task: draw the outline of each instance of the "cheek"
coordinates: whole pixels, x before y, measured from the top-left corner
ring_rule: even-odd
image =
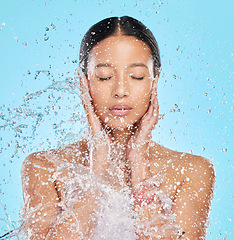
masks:
[[[90,88],[90,92],[94,107],[97,111],[103,110],[101,111],[103,111],[107,102],[108,101],[107,96],[108,89],[103,88],[103,85],[101,88],[99,85],[95,84],[91,84]]]
[[[91,82],[90,85],[90,93],[92,98],[95,103],[97,101],[101,98],[99,97],[104,95],[101,94],[103,93],[103,89],[102,88],[101,89],[99,85]]]
[[[136,107],[138,110],[139,114],[144,114],[147,110],[149,106],[150,100],[150,94],[149,94],[142,96],[136,103]]]
[[[136,105],[136,107],[144,108],[148,108],[151,96],[151,90],[150,85],[146,85],[145,87],[140,89],[138,92],[136,89],[134,94],[135,96],[133,100],[134,105]]]

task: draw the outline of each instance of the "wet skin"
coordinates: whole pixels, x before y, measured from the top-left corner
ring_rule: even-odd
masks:
[[[107,125],[115,129],[122,128],[126,129],[127,126],[136,122],[145,114],[149,105],[151,95],[153,76],[151,76],[149,67],[152,67],[152,63],[150,49],[142,42],[132,37],[128,37],[119,35],[121,36],[109,37],[93,48],[88,67],[88,82],[90,93],[96,113],[100,118],[103,123],[107,117],[108,119]],[[130,112],[123,117],[123,122],[120,121],[120,117],[115,116],[110,110],[111,107],[120,104],[128,105],[131,109]],[[156,77],[155,82],[158,81]]]
[[[105,122],[106,136],[115,148],[117,143],[124,148],[124,154],[120,151],[119,155],[124,163],[125,183],[134,192],[138,183],[157,174],[165,174],[162,183],[159,187],[173,202],[172,212],[177,215],[176,220],[185,233],[180,239],[204,239],[206,227],[215,178],[213,166],[210,161],[199,156],[173,151],[151,141],[151,131],[158,122],[157,77],[153,79],[152,72],[150,49],[142,42],[133,37],[118,35],[107,38],[93,48],[88,69],[88,75],[80,80],[83,87],[83,101],[91,132],[96,137],[102,130]],[[86,139],[62,149],[32,154],[24,162],[22,170],[22,179],[25,196],[29,196],[29,206],[34,207],[41,203],[50,207],[40,208],[37,213],[40,217],[46,213],[47,217],[42,218],[33,224],[34,232],[32,239],[60,239],[59,237],[67,239],[83,239],[79,233],[72,233],[71,223],[76,221],[71,217],[62,223],[57,220],[63,212],[58,204],[62,201],[64,182],[58,178],[53,183],[50,179],[60,162],[78,163],[90,168],[89,153],[90,155]],[[84,233],[87,238],[95,223],[95,218],[90,218],[94,213],[96,192],[89,192],[71,209],[77,217],[82,216],[80,223]],[[108,159],[106,145],[94,150],[93,172],[108,180],[107,166],[115,159]],[[135,210],[142,222],[151,220],[153,216],[159,214],[158,211],[151,213],[146,205],[140,209],[136,206]],[[127,114],[120,116],[110,109],[114,106],[123,104],[129,107]],[[123,185],[117,178],[108,182],[119,190]],[[177,239],[174,233],[166,232],[163,239]],[[143,232],[138,234],[139,239],[148,239]],[[160,222],[153,223],[160,228]],[[132,148],[133,144],[138,144],[137,148]],[[26,228],[32,227],[29,222]],[[65,174],[68,178],[69,169]],[[97,137],[97,142],[103,140]],[[53,157],[57,160],[52,161]]]

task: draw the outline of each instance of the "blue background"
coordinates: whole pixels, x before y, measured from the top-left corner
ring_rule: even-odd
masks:
[[[19,211],[23,204],[20,175],[21,163],[27,155],[32,152],[57,146],[57,142],[63,140],[68,142],[74,138],[73,134],[78,134],[84,123],[78,122],[83,111],[79,106],[80,101],[73,84],[68,84],[67,79],[73,79],[77,68],[78,52],[81,39],[91,25],[107,17],[128,15],[137,18],[150,28],[156,37],[160,48],[162,59],[162,72],[159,83],[159,93],[160,113],[166,113],[154,131],[153,139],[168,148],[204,156],[212,160],[216,169],[217,178],[207,239],[232,239],[233,199],[233,185],[232,181],[233,157],[233,64],[234,21],[233,14],[234,4],[232,0],[221,1],[214,0],[198,1],[188,0],[148,1],[144,0],[116,1],[104,0],[66,1],[0,0],[0,51],[1,55],[0,71],[1,75],[0,112],[0,234],[18,225]],[[31,99],[25,100],[26,93],[35,93]],[[31,109],[31,114],[27,114],[27,109]],[[40,95],[39,90],[46,90]],[[45,71],[38,75],[38,71]],[[57,109],[50,109],[53,105]]]

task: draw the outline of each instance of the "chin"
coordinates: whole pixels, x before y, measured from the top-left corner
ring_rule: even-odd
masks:
[[[138,120],[132,121],[128,121],[123,118],[121,119],[123,119],[121,122],[120,117],[119,119],[111,120],[108,121],[104,123],[103,121],[103,124],[107,127],[112,129],[121,130],[119,131],[129,130],[133,128],[136,124]]]

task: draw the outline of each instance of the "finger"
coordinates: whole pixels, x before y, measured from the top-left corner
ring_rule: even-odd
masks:
[[[150,113],[149,120],[150,118],[149,123],[149,124],[153,129],[154,127],[157,123],[158,122],[159,110],[158,99],[157,95],[155,95],[153,100],[152,103],[152,109]]]
[[[155,80],[154,82],[152,92],[151,103],[151,107],[152,105],[153,111],[151,112],[152,114],[150,115],[150,119],[154,120],[159,117],[158,116],[159,107],[158,102],[157,89],[157,85]]]
[[[158,103],[157,94],[153,93],[155,94],[152,94],[151,102],[149,108],[147,112],[142,118],[139,124],[139,129],[141,131],[136,134],[142,136],[140,137],[149,136],[151,132],[157,123],[158,121],[158,115],[159,110]]]
[[[154,97],[157,93],[157,84],[156,80],[153,80],[152,82],[152,86],[151,97]]]
[[[85,110],[87,114],[89,113],[91,106],[92,105],[90,100],[89,91],[87,88],[86,79],[84,76],[81,80],[81,94],[84,107]]]
[[[158,118],[159,112],[159,108],[158,99],[157,95],[156,95],[153,101],[153,116],[157,118]]]
[[[155,107],[155,98],[157,97],[153,91],[152,92],[150,102],[149,107],[147,111],[143,117],[142,118],[142,123],[149,121],[153,118],[151,117],[154,117]]]
[[[88,84],[88,81],[86,77],[85,76],[82,80],[82,96],[84,103],[84,107],[88,120],[89,124],[91,128],[92,133],[95,134],[98,132],[100,132],[102,128],[101,123],[98,117],[95,112],[91,101],[92,99],[90,95]]]
[[[153,109],[153,107],[152,107],[155,94],[154,93],[154,83],[152,83],[152,87],[150,100],[148,109],[144,115],[141,120],[141,122],[143,122],[147,121],[148,118],[149,120],[152,115]]]
[[[146,141],[150,139],[148,138],[151,138],[152,131],[158,121],[159,109],[157,93],[157,85],[155,79],[152,84],[151,96],[150,100],[150,104],[148,109],[144,116],[141,119],[137,125],[138,125],[138,127],[132,139],[133,142],[143,141],[146,140]]]
[[[79,78],[80,82],[80,91],[82,102],[83,105],[85,110],[86,110],[86,107],[89,103],[87,96],[87,92],[86,87],[84,82],[85,80],[85,76]]]
[[[157,98],[157,89],[156,82],[157,81],[153,80],[151,93],[150,104],[149,108],[147,112],[146,117],[147,115],[149,119],[150,118],[154,116],[153,115],[155,104],[155,98]]]

